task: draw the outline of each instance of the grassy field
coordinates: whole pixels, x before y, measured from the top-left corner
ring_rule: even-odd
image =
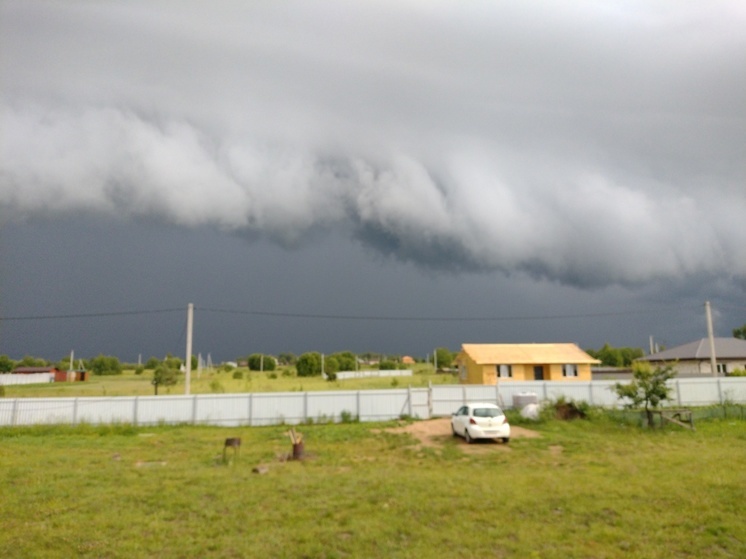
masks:
[[[250,372],[246,368],[236,370],[242,374],[242,379],[233,378],[233,371],[226,372],[216,368],[209,372],[191,373],[190,394],[257,392],[274,392],[373,389],[413,386],[422,387],[432,384],[452,384],[458,381],[453,374],[434,373],[432,366],[423,364],[413,366],[413,375],[409,377],[390,377],[341,380],[330,382],[320,377],[298,377],[288,371],[280,370],[273,372]],[[91,376],[87,382],[66,382],[12,386],[5,386],[5,398],[43,397],[121,396],[144,395],[154,395],[152,370],[137,376],[133,371],[125,371],[122,375],[106,376]],[[183,378],[176,386],[159,387],[159,394],[184,394],[185,388]]]
[[[738,558],[746,556],[746,482],[746,421],[714,420],[699,422],[696,433],[680,429],[642,430],[601,414],[590,421],[544,422],[531,426],[542,435],[537,438],[514,438],[509,446],[491,443],[469,447],[444,432],[432,447],[422,446],[410,434],[389,432],[397,423],[367,424],[306,425],[296,428],[304,434],[306,460],[282,461],[292,448],[284,426],[228,429],[188,426],[135,429],[128,426],[0,428],[2,495],[0,502],[0,557],[191,558],[297,557],[316,558],[371,557],[404,558],[455,557],[626,558]],[[224,466],[219,458],[225,436],[242,436],[242,454],[231,464]],[[266,474],[251,473],[258,464],[267,466]]]

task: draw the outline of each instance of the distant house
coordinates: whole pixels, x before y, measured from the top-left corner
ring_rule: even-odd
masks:
[[[456,358],[460,384],[495,384],[499,381],[560,380],[591,380],[591,365],[601,363],[572,343],[555,343],[537,344],[463,344],[460,352]]]
[[[88,372],[83,370],[71,371],[63,371],[54,366],[43,366],[39,367],[18,367],[11,372],[14,374],[34,374],[45,373],[52,374],[55,382],[78,381],[84,381],[88,379]]]
[[[403,364],[405,364],[410,365],[415,364],[415,359],[410,356],[406,355],[401,358],[402,365]]]
[[[649,362],[654,366],[672,366],[679,376],[683,377],[712,376],[710,344],[707,337],[702,339],[646,356],[636,360]],[[716,365],[718,374],[725,375],[732,373],[735,369],[746,369],[746,340],[734,338],[714,338]]]

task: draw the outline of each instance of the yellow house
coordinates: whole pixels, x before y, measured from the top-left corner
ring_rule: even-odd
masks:
[[[558,343],[538,344],[464,344],[456,359],[459,375],[459,382],[463,384],[495,384],[499,381],[566,380],[591,381],[591,364],[601,363],[572,343]]]

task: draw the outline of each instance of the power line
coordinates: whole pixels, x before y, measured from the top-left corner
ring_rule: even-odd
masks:
[[[662,311],[699,309],[699,306],[683,307],[674,307],[621,311],[556,315],[518,316],[474,317],[433,317],[399,316],[318,314],[310,313],[291,313],[267,311],[209,308],[196,308],[201,311],[227,314],[260,316],[280,318],[311,319],[342,320],[354,321],[359,320],[371,321],[408,322],[490,322],[513,321],[548,320],[577,319],[582,318],[594,318],[657,313]]]
[[[194,310],[225,314],[259,316],[277,318],[358,321],[415,322],[495,322],[518,321],[584,319],[650,314],[679,310],[699,310],[698,306],[676,306],[618,311],[549,315],[539,315],[521,316],[515,315],[483,317],[429,316],[344,315],[338,314],[303,313],[198,307]],[[83,318],[100,318],[175,313],[184,313],[184,308],[161,309],[67,314],[0,317],[0,322],[7,321],[57,320]]]
[[[177,309],[166,309],[148,310],[126,311],[91,313],[64,314],[60,315],[47,315],[25,316],[0,317],[0,321],[15,321],[46,320],[70,319],[79,318],[96,318],[125,316],[159,314],[177,312],[185,312],[182,307]]]

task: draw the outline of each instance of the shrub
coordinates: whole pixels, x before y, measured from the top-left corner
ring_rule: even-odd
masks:
[[[178,379],[178,372],[174,369],[167,367],[164,363],[154,370],[152,383],[154,387],[155,394],[157,395],[158,393],[159,386],[172,386],[176,384]]]
[[[345,371],[355,371],[357,367],[356,365],[357,361],[356,355],[348,351],[343,352],[339,352],[334,354],[329,359],[334,358],[338,364],[338,369],[334,372]]]
[[[358,417],[353,415],[350,411],[346,410],[342,410],[340,414],[340,419],[342,423],[351,423],[358,422],[359,418]]]
[[[4,397],[5,395],[5,387],[4,385],[0,385],[0,397]]]
[[[122,374],[122,367],[118,357],[100,355],[92,359],[91,359],[89,364],[93,374],[98,375],[118,375]]]
[[[379,364],[379,370],[396,370],[398,367],[397,363],[391,360],[382,360]]]
[[[235,379],[243,379],[243,372],[239,370],[235,370],[232,374],[232,378]]]
[[[210,389],[212,393],[223,393],[226,391],[225,390],[222,384],[219,380],[215,379],[210,382]]]
[[[300,356],[296,364],[297,373],[299,377],[304,377],[317,376],[321,375],[321,355],[317,352],[308,352]]]
[[[654,426],[654,418],[652,409],[657,407],[670,398],[671,387],[666,384],[668,380],[674,377],[676,373],[670,366],[653,370],[647,363],[635,363],[633,370],[633,379],[629,384],[615,383],[613,389],[621,399],[631,401],[624,406],[630,408],[638,408],[642,406],[645,411],[649,428]]]
[[[252,354],[247,359],[249,371],[273,371],[277,368],[277,363],[274,357],[268,355],[258,354]]]
[[[135,375],[142,375],[145,369],[145,367],[141,365],[139,366],[137,366],[134,371]]]

